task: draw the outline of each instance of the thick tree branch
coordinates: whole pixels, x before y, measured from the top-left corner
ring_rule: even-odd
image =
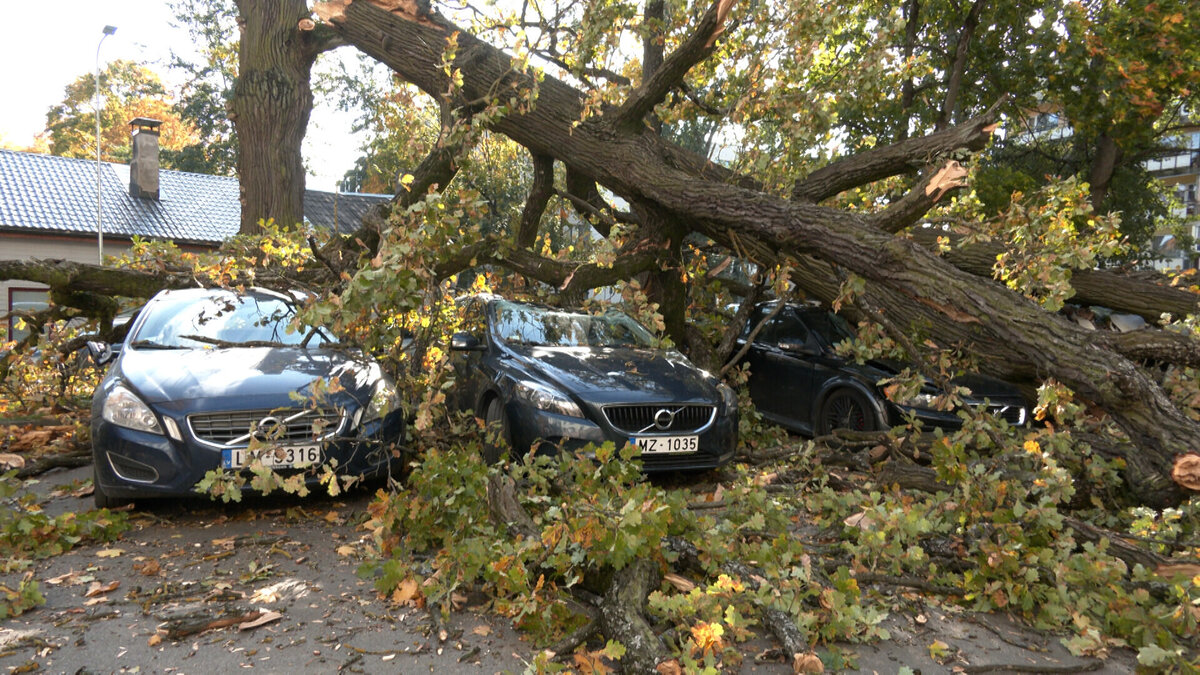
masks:
[[[646,0],[645,5],[643,23],[643,35],[642,82],[646,83],[652,80],[653,76],[662,67],[664,60],[664,42],[665,4],[664,0]],[[656,116],[652,116],[647,120],[651,130],[657,135],[662,135],[662,120]],[[682,76],[679,83],[682,87]]]
[[[940,157],[957,150],[979,150],[986,146],[995,128],[999,107],[1002,100],[980,115],[962,124],[921,137],[904,140],[890,146],[864,152],[835,162],[812,173],[793,188],[792,200],[800,202],[819,202],[848,189],[907,172],[933,163]]]
[[[914,53],[916,49],[920,25],[919,21],[921,4],[919,0],[906,0],[904,8],[905,24],[905,39],[903,51],[906,67],[911,67]],[[910,73],[903,81],[901,93],[901,111],[908,112],[912,108],[916,92],[916,88]],[[907,138],[908,134],[907,124],[900,126],[900,140]]]
[[[322,53],[344,46],[348,44],[341,35],[326,25],[319,25],[306,17],[299,22],[298,27],[301,33],[305,52],[312,62]]]
[[[883,210],[867,218],[883,231],[894,233],[902,231],[917,222],[944,196],[950,191],[963,186],[968,172],[956,160],[949,160],[939,168],[930,167],[920,181],[901,198]]]
[[[716,0],[703,15],[691,34],[630,96],[615,112],[605,115],[616,128],[635,130],[643,126],[643,118],[675,88],[680,86],[686,73],[694,66],[713,52],[716,38],[724,31],[726,18],[735,0]]]
[[[103,296],[118,296],[140,298],[148,298],[163,289],[193,287],[202,284],[187,270],[164,271],[155,273],[125,268],[104,267],[58,259],[0,261],[0,281],[17,279],[45,284],[53,289],[77,292],[85,292]]]
[[[1200,345],[1189,336],[1168,330],[1148,329],[1127,332],[1097,331],[1096,342],[1111,350],[1123,355],[1131,360],[1154,364],[1173,364],[1183,366],[1200,367]]]
[[[1162,313],[1168,313],[1177,318],[1200,313],[1200,296],[1185,289],[1168,286],[1165,279],[1156,274],[1128,273],[1112,269],[1087,269],[1072,271],[1071,285],[1075,292],[1072,301],[1087,305],[1104,306],[1119,312],[1137,314],[1152,323],[1160,322]],[[999,242],[978,242],[965,246],[960,245],[961,236],[933,228],[916,228],[907,235],[928,249],[936,249],[938,236],[949,239],[949,248],[939,255],[960,270],[991,279],[996,258],[1004,249]]]
[[[1117,167],[1121,162],[1123,153],[1120,147],[1112,137],[1107,134],[1101,134],[1096,140],[1092,162],[1089,174],[1090,200],[1093,210],[1099,213],[1108,193],[1112,179]]]
[[[600,194],[594,179],[568,164],[566,172],[566,195],[569,200],[583,217],[593,221],[593,227],[604,237],[609,236],[612,226],[620,222],[620,218],[612,214],[612,210]]]
[[[541,218],[551,197],[555,194],[554,187],[554,161],[552,157],[546,155],[532,154],[532,160],[534,172],[532,184],[524,208],[515,238],[516,246],[520,248],[528,248],[532,246],[536,239]]]
[[[946,128],[953,116],[965,72],[969,54],[969,46],[979,22],[980,15],[984,6],[984,0],[976,0],[965,18],[958,37],[954,61],[949,69],[946,84],[946,93],[943,99],[942,106],[935,129],[939,131]]]

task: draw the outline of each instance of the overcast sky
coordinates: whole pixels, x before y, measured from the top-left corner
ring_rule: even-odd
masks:
[[[63,99],[66,86],[81,75],[94,73],[97,46],[105,25],[117,26],[117,32],[106,39],[100,52],[101,68],[110,60],[125,59],[147,63],[164,78],[170,78],[165,65],[172,48],[186,54],[187,32],[171,28],[172,14],[167,0],[61,0],[51,3],[4,0],[6,35],[0,42],[0,86],[4,102],[0,106],[0,141],[21,146],[29,144],[45,127],[45,117],[49,108]],[[313,114],[304,149],[305,160],[318,174],[309,176],[308,185],[312,189],[331,190],[357,157],[360,141],[349,134],[352,117],[318,106]],[[334,53],[350,52],[346,48]]]

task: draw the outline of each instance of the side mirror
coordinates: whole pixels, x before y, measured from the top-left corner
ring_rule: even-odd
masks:
[[[451,351],[483,351],[487,346],[483,344],[473,335],[466,332],[460,332],[452,335],[450,343],[450,347]]]
[[[809,345],[806,341],[789,338],[785,338],[778,341],[777,345],[781,350],[793,355],[810,357],[819,355],[818,350]]]
[[[99,341],[87,341],[86,348],[91,359],[98,365],[104,365],[112,361],[118,356],[119,352],[114,350],[107,342]]]

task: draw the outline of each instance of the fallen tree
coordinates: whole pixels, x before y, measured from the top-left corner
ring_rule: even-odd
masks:
[[[715,3],[691,29],[691,35],[667,58],[659,74],[634,90],[623,105],[586,113],[581,93],[558,79],[526,72],[507,55],[432,12],[405,5],[392,8],[364,0],[319,5],[317,11],[346,41],[379,60],[434,97],[449,97],[452,107],[463,108],[500,98],[532,99],[529,106],[493,116],[490,126],[540,155],[549,156],[628,200],[638,212],[661,215],[657,222],[689,223],[696,231],[758,263],[771,264],[785,255],[808,256],[867,281],[862,292],[874,306],[887,308],[889,322],[918,331],[942,345],[970,345],[986,372],[1020,381],[1057,380],[1111,415],[1137,451],[1126,476],[1132,492],[1149,505],[1177,504],[1186,492],[1170,479],[1176,457],[1193,449],[1200,426],[1180,412],[1135,359],[1145,355],[1116,342],[1097,341],[1094,334],[1043,310],[1033,302],[989,280],[962,271],[917,244],[891,233],[915,222],[956,180],[934,185],[938,172],[932,172],[904,197],[874,213],[849,212],[816,203],[852,187],[907,172],[913,163],[984,145],[996,124],[995,108],[957,126],[839,161],[797,183],[790,201],[755,188],[754,181],[728,171],[663,140],[640,124],[645,113],[679,85],[689,69],[708,55],[725,26],[729,3]],[[452,66],[462,83],[452,82],[442,63],[443,47],[452,37],[456,44]]]

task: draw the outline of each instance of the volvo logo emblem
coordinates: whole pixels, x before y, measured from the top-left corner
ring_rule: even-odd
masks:
[[[673,411],[664,408],[657,411],[654,416],[654,423],[656,428],[663,431],[667,430],[672,426],[675,414]]]
[[[252,433],[253,438],[261,442],[276,441],[281,439],[287,434],[287,427],[285,422],[279,418],[274,416],[267,416],[260,420]]]

